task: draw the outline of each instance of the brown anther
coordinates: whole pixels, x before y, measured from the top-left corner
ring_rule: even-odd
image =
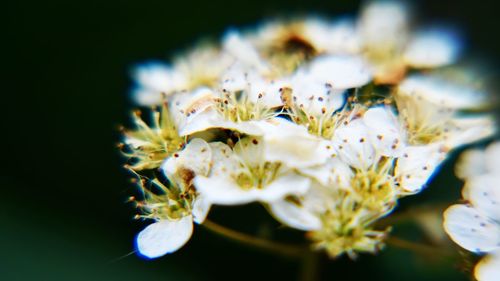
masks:
[[[361,143],[362,143],[366,140],[363,138],[362,138],[358,141]]]
[[[178,152],[177,154],[176,152],[173,156],[176,158],[180,157],[179,156]]]
[[[255,145],[259,144],[258,143],[257,139],[252,139],[252,143]]]
[[[383,135],[377,135],[377,137],[380,141],[381,140],[383,139]]]

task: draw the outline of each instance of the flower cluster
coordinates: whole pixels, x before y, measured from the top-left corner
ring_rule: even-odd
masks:
[[[492,144],[485,150],[470,150],[464,153],[461,158],[456,170],[457,175],[466,182],[461,194],[467,203],[453,205],[444,212],[444,226],[446,231],[455,242],[467,250],[476,253],[485,253],[489,254],[476,265],[474,275],[478,281],[492,281],[500,279],[500,161],[500,141]]]
[[[381,248],[389,229],[377,227],[376,222],[393,211],[400,198],[420,192],[452,149],[491,135],[495,129],[492,117],[481,112],[487,102],[486,94],[443,72],[458,59],[460,44],[456,34],[442,27],[413,30],[406,6],[394,2],[374,2],[364,8],[358,20],[343,19],[332,21],[310,18],[268,22],[255,30],[226,32],[221,44],[200,46],[180,57],[171,64],[151,63],[138,67],[134,73],[136,85],[133,91],[134,100],[140,105],[154,107],[150,122],[145,122],[140,113],[134,114],[135,128],[124,130],[123,153],[129,157],[128,167],[138,175],[143,197],[137,200],[143,214],[139,217],[155,220],[136,237],[139,254],[152,258],[173,252],[186,243],[193,230],[193,222],[203,223],[211,205],[236,205],[257,202],[265,205],[273,217],[285,225],[306,232],[315,248],[325,250],[332,258],[344,254],[354,257],[359,252],[374,252]]]

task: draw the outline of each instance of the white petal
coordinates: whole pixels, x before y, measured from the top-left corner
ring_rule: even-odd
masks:
[[[220,177],[205,177],[199,176],[194,179],[196,189],[205,196],[207,201],[212,204],[227,205],[237,205],[246,204],[257,200],[258,193],[256,189],[252,189],[244,190],[237,185],[232,178],[219,176]]]
[[[184,245],[191,237],[193,229],[193,222],[191,216],[187,216],[176,221],[162,220],[154,223],[148,226],[138,234],[136,242],[137,242],[137,249],[140,254],[148,258],[156,258],[176,251]]]
[[[341,89],[341,90],[332,88],[332,85],[327,82],[327,80],[312,73],[308,73],[303,71],[298,71],[291,79],[291,85],[293,98],[295,103],[300,106],[300,108],[310,115],[320,116],[326,113],[329,114],[341,108],[346,102],[345,90]]]
[[[500,222],[500,175],[490,174],[487,174],[475,177],[474,177],[466,182],[466,187],[463,192],[468,196],[466,197],[475,208],[476,209],[484,214],[491,219]],[[498,234],[500,238],[500,228]]]
[[[400,156],[405,147],[403,136],[400,129],[401,127],[396,116],[394,114],[390,108],[377,106],[366,111],[363,117],[363,121],[370,130],[370,139],[374,145],[375,149],[385,156],[389,156],[396,157]]]
[[[461,47],[460,41],[456,34],[455,34],[450,30],[442,29],[438,29],[427,30],[418,32],[412,39],[404,55],[405,62],[411,66],[417,68],[427,68],[436,67],[453,63],[457,60]]]
[[[137,102],[142,105],[148,105],[159,104],[161,101],[161,94],[163,93],[168,94],[185,86],[186,82],[184,76],[180,73],[166,65],[158,63],[147,63],[136,68],[133,73],[133,77],[137,85],[137,87],[133,94]]]
[[[491,221],[480,212],[478,212],[475,208],[460,204],[449,207],[444,213],[444,228],[453,241],[462,247],[472,252],[488,252],[499,248],[500,238],[499,234],[500,230],[498,224]]]
[[[280,200],[274,202],[270,204],[270,210],[272,214],[277,220],[286,225],[293,228],[306,231],[317,230],[321,228],[321,221],[317,215],[310,210],[302,206],[300,206],[292,202],[285,200]]]
[[[331,186],[333,185],[341,187],[346,187],[350,186],[350,182],[353,175],[352,169],[344,162],[339,159],[339,157],[333,157],[329,158],[325,164],[300,169],[300,172],[316,180],[320,183],[325,186]]]
[[[304,24],[304,34],[310,41],[318,52],[322,53],[324,52],[334,54],[353,54],[359,52],[360,48],[359,36],[355,29],[353,21],[349,19],[343,19],[331,24],[320,20],[307,20]]]
[[[230,31],[224,38],[223,47],[229,54],[233,56],[238,60],[250,66],[254,67],[261,72],[267,71],[267,67],[264,61],[260,57],[257,51],[250,41],[243,38],[238,32],[234,31]]]
[[[238,167],[239,163],[238,159],[235,155],[232,150],[228,145],[221,142],[214,142],[209,144],[212,151],[212,159],[210,176],[215,176],[217,177],[222,176],[226,176],[230,173],[235,171]]]
[[[481,175],[487,172],[486,164],[485,161],[486,157],[484,151],[479,149],[471,149],[464,152],[460,157],[455,167],[455,172],[458,178],[464,179],[472,177]]]
[[[474,89],[465,87],[440,78],[429,75],[419,75],[415,74],[408,77],[398,86],[398,94],[419,97],[445,108],[459,109],[474,108],[484,106],[487,101],[485,93],[478,91]]]
[[[241,161],[243,163],[248,166],[255,166],[260,164],[264,162],[264,145],[261,139],[256,137],[248,137],[239,140],[233,148],[234,152]]]
[[[403,151],[403,155],[397,160],[395,170],[395,176],[398,180],[400,186],[404,191],[412,193],[418,192],[424,188],[426,184],[431,178],[433,174],[437,172],[439,166],[445,157],[444,152],[440,152],[440,145],[428,145],[424,146],[407,146]]]
[[[310,179],[293,173],[288,173],[277,178],[269,185],[257,190],[256,192],[260,200],[266,202],[271,202],[282,199],[288,195],[300,195],[306,193],[310,186]]]
[[[357,56],[338,55],[336,56],[320,56],[312,61],[309,67],[309,73],[317,79],[326,83],[330,84],[333,89],[348,89],[362,86],[370,82],[372,76],[372,72],[369,66],[362,58]]]
[[[281,118],[275,118],[266,122],[260,122],[259,125],[263,132],[264,148],[265,146],[264,156],[267,161],[274,162],[281,162],[290,167],[300,168],[324,163],[331,154],[328,150],[326,142],[321,139],[310,134],[305,127],[296,124]]]
[[[382,48],[386,49],[393,48],[397,50],[405,44],[407,39],[407,32],[409,20],[408,16],[409,14],[408,7],[404,5],[401,1],[371,1],[363,9],[358,25],[364,45],[370,48]]]
[[[486,163],[488,171],[496,175],[500,175],[500,142],[497,141],[497,142],[490,144],[487,148],[485,153],[486,157]]]
[[[332,143],[341,159],[351,166],[360,169],[365,169],[371,166],[376,161],[375,156],[375,151],[373,146],[369,140],[369,134],[368,129],[361,120],[357,119],[357,120],[352,121],[347,125],[336,130],[332,139]]]
[[[496,281],[500,280],[500,252],[497,252],[490,254],[483,258],[476,266],[474,270],[474,277],[479,281]]]
[[[161,168],[166,175],[174,175],[177,170],[182,167],[190,170],[194,172],[195,174],[206,175],[208,174],[210,167],[212,158],[211,153],[211,149],[207,142],[198,138],[190,140],[183,150],[179,151],[176,155],[170,157],[162,164]]]
[[[449,121],[449,127],[446,140],[447,144],[450,148],[455,148],[467,144],[472,143],[491,136],[495,133],[496,129],[496,124],[494,116],[489,115],[485,114],[479,114],[475,115],[472,115],[454,118]]]
[[[208,214],[211,207],[211,205],[209,201],[202,195],[204,194],[199,194],[196,198],[193,203],[192,210],[193,219],[195,223],[200,224],[205,220]]]

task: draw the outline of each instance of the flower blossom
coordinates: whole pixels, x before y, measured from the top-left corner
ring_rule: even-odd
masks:
[[[127,159],[126,167],[139,178],[138,217],[153,221],[136,238],[138,253],[152,259],[176,251],[190,239],[196,224],[203,224],[212,205],[262,204],[276,220],[291,228],[305,232],[313,247],[324,250],[332,257],[344,255],[355,257],[361,252],[375,253],[383,248],[385,239],[390,233],[390,227],[380,227],[379,221],[394,212],[401,198],[419,193],[427,187],[451,151],[495,134],[495,123],[488,109],[490,98],[484,89],[471,86],[471,82],[441,75],[444,66],[462,73],[454,64],[459,58],[461,46],[459,38],[451,29],[441,26],[412,26],[408,7],[398,2],[375,1],[364,5],[359,17],[329,19],[310,17],[270,21],[251,29],[226,31],[219,43],[200,45],[174,59],[171,63],[151,62],[140,65],[132,72],[135,84],[130,94],[137,106],[153,107],[151,117],[138,111],[132,116],[132,128],[123,130],[122,152]],[[498,219],[489,213],[491,207],[471,191],[468,197],[473,207],[465,210],[487,210],[480,220],[496,228]],[[495,166],[475,165],[474,169],[464,166],[460,169],[465,177],[474,177]],[[477,185],[481,191],[492,183],[490,178]],[[494,251],[480,244],[481,251]]]
[[[478,254],[487,254],[476,266],[474,272],[475,278],[480,281],[491,281],[500,279],[500,188],[498,184],[500,180],[500,142],[491,143],[485,150],[476,149],[465,152],[462,156],[456,171],[458,176],[466,181],[461,194],[468,204],[457,204],[450,207],[444,212],[444,228],[453,241],[468,251]]]

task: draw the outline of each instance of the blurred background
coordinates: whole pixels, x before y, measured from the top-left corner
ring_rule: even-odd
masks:
[[[206,37],[218,38],[228,27],[247,26],[273,16],[310,13],[331,16],[356,13],[360,5],[360,1],[340,0],[198,1],[93,1],[20,1],[3,2],[2,15],[2,51],[3,86],[2,151],[0,222],[0,280],[49,280],[53,281],[104,280],[108,281],[147,280],[298,280],[301,270],[301,260],[283,258],[243,246],[217,236],[201,227],[196,227],[191,241],[178,252],[156,260],[146,261],[132,253],[134,237],[146,224],[132,219],[136,210],[125,200],[135,192],[128,175],[121,167],[123,160],[115,147],[120,138],[117,128],[121,124],[129,124],[129,112],[132,107],[128,94],[131,85],[130,72],[132,66],[145,60],[170,58],[175,53]],[[460,273],[461,264],[456,260],[437,260],[401,249],[389,247],[378,255],[361,255],[357,261],[341,258],[334,261],[320,255],[319,280],[468,280],[467,275]],[[459,25],[467,37],[468,53],[487,60],[493,71],[488,74],[495,81],[500,56],[499,17],[493,1],[425,1],[414,1],[423,21],[445,21]],[[249,233],[275,233],[277,239],[301,241],[301,234],[281,228],[270,219],[262,207],[252,205],[231,209],[215,208],[209,216],[214,220]],[[400,209],[434,200],[449,203],[456,201],[460,196],[461,183],[452,176],[453,156],[425,192],[401,202]],[[416,231],[413,225],[403,225],[394,230],[411,238]]]

